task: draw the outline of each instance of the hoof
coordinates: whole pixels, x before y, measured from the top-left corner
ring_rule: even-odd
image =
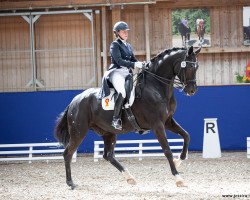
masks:
[[[67,184],[70,188],[71,186],[72,191],[73,190],[78,186],[75,184],[71,181],[66,181]]]
[[[74,189],[78,187],[76,186],[78,185],[75,184],[71,185],[71,190],[75,190]]]
[[[175,157],[173,160],[173,161],[176,168],[177,168],[181,165],[181,161],[182,162],[180,158],[176,159]]]
[[[181,177],[180,175],[176,175],[175,178],[176,176],[176,186],[179,187],[187,187],[184,183],[184,181]]]
[[[179,187],[185,187],[184,182],[182,181],[176,181],[176,186]]]
[[[122,173],[128,184],[135,185],[136,185],[136,182],[134,178],[127,169],[126,170],[122,172]]]
[[[129,179],[127,179],[127,183],[132,185],[136,185],[137,184],[135,180],[136,179],[131,178]]]

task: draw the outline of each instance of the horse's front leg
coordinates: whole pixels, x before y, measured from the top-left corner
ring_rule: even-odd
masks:
[[[159,122],[153,129],[156,136],[160,144],[163,151],[169,162],[172,174],[174,175],[176,179],[176,183],[177,187],[183,187],[184,185],[183,180],[179,174],[177,170],[173,160],[173,156],[168,143],[166,135],[165,130],[164,124],[161,122]]]
[[[108,161],[114,166],[122,173],[125,178],[127,182],[128,183],[134,185],[136,184],[136,182],[134,178],[127,169],[123,167],[119,161],[115,159],[114,150],[116,143],[116,135],[114,134],[107,134],[103,136],[104,144],[104,151],[103,158]]]
[[[172,132],[180,135],[184,140],[183,148],[181,153],[180,158],[181,160],[176,160],[174,161],[176,166],[178,167],[180,165],[181,161],[186,159],[186,157],[189,145],[190,139],[190,137],[188,133],[174,120],[174,118],[170,117],[165,123],[165,129],[166,129]]]

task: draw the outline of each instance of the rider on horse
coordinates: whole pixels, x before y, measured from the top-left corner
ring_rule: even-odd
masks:
[[[196,32],[199,28],[199,26],[202,30],[204,27],[204,20],[199,18],[196,20]]]
[[[113,29],[116,39],[111,43],[110,48],[111,61],[111,65],[108,72],[109,76],[108,80],[111,82],[116,91],[118,95],[115,104],[112,125],[115,129],[122,130],[121,113],[122,107],[124,103],[126,97],[125,84],[126,78],[130,73],[135,67],[142,68],[144,62],[140,62],[135,58],[131,44],[127,43],[128,33],[129,28],[127,23],[123,22],[124,21],[119,21],[114,25]]]
[[[181,22],[186,28],[189,28],[188,21],[186,17],[182,19]]]

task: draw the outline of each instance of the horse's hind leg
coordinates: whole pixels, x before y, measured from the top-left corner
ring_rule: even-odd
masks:
[[[77,132],[77,130],[75,126],[74,125],[69,128],[70,135],[70,139],[68,145],[67,145],[63,154],[65,163],[66,175],[66,181],[67,185],[71,187],[71,189],[73,189],[77,186],[73,183],[72,179],[71,174],[71,163],[73,155],[85,137],[87,132],[87,128],[83,129],[85,130],[81,132],[82,133]]]
[[[176,133],[180,135],[184,139],[184,143],[182,151],[180,157],[181,160],[176,160],[175,161],[175,165],[178,167],[180,164],[182,159],[183,160],[187,159],[186,158],[187,153],[190,140],[190,136],[189,135],[173,118],[170,118],[165,124],[165,128],[170,131],[174,133]]]
[[[109,134],[103,135],[104,145],[104,151],[103,158],[108,161],[120,171],[124,176],[126,180],[129,184],[136,184],[136,182],[134,178],[129,172],[126,168],[124,168],[118,160],[117,161],[114,154],[114,150],[116,143],[116,135],[111,133]]]

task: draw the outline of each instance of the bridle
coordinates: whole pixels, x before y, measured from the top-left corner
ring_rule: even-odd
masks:
[[[194,65],[195,70],[197,70],[198,65],[198,61],[195,62],[186,60],[186,55],[184,61],[181,62],[181,66],[177,75],[177,77],[180,77],[179,83],[177,85],[178,89],[182,90],[181,91],[190,83],[195,83],[196,81],[196,79],[187,80],[185,70],[186,72],[187,67],[187,63],[190,63]],[[184,75],[182,76],[181,77],[181,72]]]
[[[187,68],[187,64],[185,63],[190,63],[196,66],[193,67],[197,68],[198,64],[198,61],[194,62],[186,60],[187,54],[185,54],[185,57],[181,63],[181,65],[178,72],[174,79],[168,79],[160,76],[153,73],[148,70],[149,68],[149,63],[145,64],[142,71],[147,73],[154,78],[160,82],[166,85],[174,84],[174,87],[180,90],[181,91],[183,91],[186,86],[191,82],[196,82],[196,79],[188,80],[186,78],[185,73],[182,72]],[[180,74],[183,73],[183,78],[179,79],[176,78],[177,75],[178,78]]]

